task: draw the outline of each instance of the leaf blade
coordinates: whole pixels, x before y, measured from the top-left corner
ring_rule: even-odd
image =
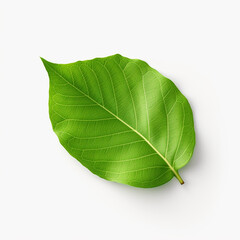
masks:
[[[167,106],[164,99],[171,95],[171,88],[173,88],[176,99],[183,96],[172,82],[150,67],[145,62],[138,60],[132,60],[118,55],[114,55],[106,58],[89,60],[70,64],[55,64],[42,60],[50,77],[50,94],[49,107],[50,117],[54,130],[58,136],[61,143],[71,155],[78,159],[85,166],[94,173],[106,179],[139,187],[154,187],[162,184],[168,181],[175,175],[182,184],[183,182],[177,171],[180,168],[174,168],[169,160],[166,159],[154,143],[154,135],[151,139],[151,131],[150,127],[154,127],[154,132],[157,126],[159,118],[155,119],[154,112],[151,108],[156,109],[156,103],[160,104],[160,112],[164,110],[166,117],[163,121],[167,123],[164,127],[167,131],[167,136],[165,150],[165,154],[168,154],[168,115],[175,107],[171,105],[169,100]],[[84,125],[92,132],[98,132],[103,135],[111,135],[111,138],[102,142],[96,141],[88,142],[84,148],[72,148],[73,144],[81,146],[82,142],[69,140],[70,134],[75,134],[79,139],[90,134],[83,131],[79,131],[79,127],[84,129]],[[114,138],[111,132],[103,122],[105,120],[111,127],[119,132],[124,131],[132,131],[136,136],[132,136],[133,140],[127,144],[118,144],[114,146],[115,151],[110,150],[111,142],[125,142],[130,135],[123,137]],[[143,162],[139,160],[133,164],[117,165],[116,162],[126,155],[126,159],[133,155],[132,159],[139,159],[140,148],[144,149],[141,156],[158,154],[158,160]],[[52,100],[58,94],[58,101],[69,102],[69,99],[76,98],[74,104],[70,105],[62,103],[57,103]],[[179,162],[179,156],[177,153],[181,140],[180,139],[178,144],[175,148],[175,154],[178,158],[174,158],[172,162],[175,164]],[[82,116],[88,124],[79,123]],[[161,89],[161,98],[159,95],[159,88],[154,86],[160,85]],[[96,128],[97,120],[102,123]],[[108,96],[112,97],[113,101],[109,102]],[[192,120],[192,131],[195,139],[193,124]],[[109,147],[100,147],[103,143]],[[96,147],[87,148],[88,144]],[[89,151],[97,150],[97,154]],[[123,151],[127,151],[129,153],[124,155]],[[171,85],[170,89],[165,86],[166,85]],[[104,155],[101,151],[107,150]],[[70,119],[72,122],[69,128],[69,123]],[[90,107],[90,102],[95,105]],[[76,130],[71,133],[71,128]],[[157,97],[158,102],[152,96]],[[96,105],[100,110],[96,111]],[[190,160],[185,157],[187,163]],[[69,118],[73,115],[76,118]],[[161,135],[157,134],[156,139]],[[135,167],[135,170],[128,170]],[[138,174],[131,174],[136,171]],[[94,124],[89,124],[92,120]],[[108,104],[106,108],[104,104]],[[159,117],[159,111],[157,115]]]

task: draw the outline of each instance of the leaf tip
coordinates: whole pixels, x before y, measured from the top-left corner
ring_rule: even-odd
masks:
[[[40,58],[46,70],[49,71],[49,66],[53,66],[54,64],[41,57]]]
[[[48,61],[41,57],[40,58],[44,65],[47,63],[48,63]]]

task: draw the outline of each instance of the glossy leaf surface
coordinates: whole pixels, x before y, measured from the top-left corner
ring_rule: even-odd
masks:
[[[188,163],[192,155],[195,143],[195,137],[192,110],[186,98],[182,95],[173,82],[162,75],[143,61],[135,59],[129,59],[118,54],[104,58],[96,58],[92,60],[80,61],[69,64],[55,64],[42,59],[50,79],[49,113],[53,128],[64,148],[93,173],[105,179],[134,186],[147,188],[161,185],[169,181],[174,175],[182,183],[184,183],[177,171]]]

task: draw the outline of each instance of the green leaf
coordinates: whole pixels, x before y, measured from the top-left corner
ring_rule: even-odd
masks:
[[[64,148],[93,173],[105,179],[138,187],[149,188],[161,185],[169,181],[174,175],[183,185],[183,181],[179,174],[178,170],[188,163],[192,155],[195,144],[195,136],[192,111],[187,99],[182,95],[173,82],[162,75],[143,61],[135,59],[129,59],[118,54],[104,58],[96,58],[92,60],[80,61],[69,64],[55,64],[42,59],[50,78],[49,103],[49,113],[53,128]]]

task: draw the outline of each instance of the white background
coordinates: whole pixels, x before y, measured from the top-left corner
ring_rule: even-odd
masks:
[[[77,1],[43,0],[39,1],[29,0],[1,0],[0,16],[0,147],[0,240],[91,240],[130,239],[185,240],[240,239],[239,227],[240,177],[239,141],[240,55],[240,16],[239,12],[240,4],[238,0],[180,0],[158,0],[134,1],[92,0]],[[48,76],[38,56],[42,56],[51,62],[66,63],[111,55],[119,53],[130,58],[138,58],[146,61],[163,74],[172,79],[190,102],[194,112],[196,131],[196,148],[191,162],[179,172],[186,183],[182,187],[176,179],[160,187],[151,189],[141,189],[109,182],[93,175],[63,149],[52,130],[48,114]]]

